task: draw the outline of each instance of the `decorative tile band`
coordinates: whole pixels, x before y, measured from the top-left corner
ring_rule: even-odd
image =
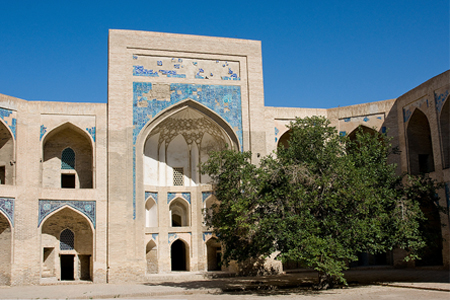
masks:
[[[447,89],[446,91],[440,94],[439,95],[435,93],[435,100],[436,108],[437,112],[440,112],[448,95],[449,95],[449,91]]]
[[[47,131],[47,127],[46,127],[43,125],[41,125],[40,128],[40,141],[41,141],[43,136],[44,136]]]
[[[90,134],[93,139],[94,142],[96,142],[96,127],[94,126],[95,127],[87,128],[86,129],[89,134]]]
[[[68,206],[80,212],[86,216],[92,223],[95,229],[96,227],[96,201],[82,201],[60,200],[39,200],[39,210],[38,227],[40,226],[44,218],[61,207]]]
[[[177,238],[178,240],[178,235],[175,233],[169,233],[168,236],[168,242],[169,244],[176,240]]]
[[[341,136],[345,136],[346,135],[346,131],[340,131],[339,134]]]
[[[150,197],[151,197],[155,200],[156,204],[158,201],[158,193],[156,192],[147,192],[146,190],[145,195],[145,200],[146,200]]]
[[[167,203],[168,203],[177,197],[179,197],[185,199],[190,205],[191,203],[191,197],[190,192],[176,193],[172,192],[168,192],[167,195]]]
[[[12,116],[13,112],[13,111],[8,109],[2,108],[0,108],[0,116],[2,119],[8,126],[11,130],[13,134],[14,139],[16,139],[16,125],[17,119]]]
[[[15,199],[13,198],[0,198],[0,211],[2,211],[4,213],[11,223],[14,228],[14,205]]]
[[[203,241],[205,242],[209,240],[212,236],[212,233],[210,232],[203,232]]]
[[[153,240],[156,242],[157,242],[158,238],[158,233],[154,233],[151,235]]]
[[[420,109],[424,112],[430,106],[429,104],[429,100],[425,98],[422,99],[417,101],[416,101],[408,105],[403,108],[403,113],[404,123],[406,123],[408,121],[412,114],[412,113],[416,107]]]
[[[212,195],[212,192],[202,192],[202,202],[206,202],[204,201],[208,198]]]

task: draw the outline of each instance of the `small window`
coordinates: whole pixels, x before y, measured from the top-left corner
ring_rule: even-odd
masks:
[[[61,157],[61,169],[72,170],[76,169],[75,168],[75,153],[71,148],[67,148],[63,150]]]
[[[0,184],[3,185],[5,184],[5,166],[0,166]]]
[[[60,250],[74,250],[74,234],[70,229],[66,229],[60,233]]]
[[[184,186],[184,175],[183,168],[173,168],[173,185],[176,186]]]
[[[61,174],[61,188],[70,188],[74,189],[75,187],[75,174]]]

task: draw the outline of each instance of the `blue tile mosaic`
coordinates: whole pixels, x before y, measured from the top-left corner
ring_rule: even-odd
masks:
[[[168,203],[177,197],[179,197],[185,199],[190,205],[191,203],[191,196],[190,192],[176,193],[172,192],[168,192],[167,195],[167,203]]]
[[[93,139],[94,143],[96,140],[96,127],[94,126],[95,127],[87,128],[86,129]]]
[[[279,130],[276,126],[274,129],[276,137],[278,135],[279,131]]]
[[[232,128],[234,128],[242,149],[242,124],[241,101],[241,92],[239,86],[207,85],[186,84],[172,83],[170,86],[170,100],[166,101],[159,101],[155,99],[148,99],[146,95],[152,88],[152,83],[146,82],[133,82],[133,122],[134,126],[133,135],[133,142],[135,145],[137,137],[142,129],[150,120],[150,119],[163,110],[183,100],[190,99],[197,101],[214,111],[227,121]],[[144,100],[147,105],[137,105]]]
[[[212,195],[212,192],[202,192],[202,202],[203,202]]]
[[[345,136],[346,135],[346,131],[340,131],[339,134],[341,136]]]
[[[138,65],[134,65],[136,66],[133,66],[133,76],[140,76],[155,77],[159,77],[158,72],[156,71],[146,69],[142,66]]]
[[[449,95],[449,91],[447,89],[446,91],[440,94],[439,95],[435,93],[435,100],[436,108],[437,112],[440,112],[448,95]]]
[[[158,235],[158,233],[153,233],[152,235],[152,239],[155,241],[157,241]]]
[[[384,126],[382,128],[381,126],[381,131],[384,135],[387,131],[387,128]]]
[[[351,118],[344,118],[344,122],[350,122],[351,120]]]
[[[158,203],[158,193],[156,192],[147,192],[146,190],[145,195],[145,200],[146,200],[150,197],[151,197],[156,201],[154,202]]]
[[[13,198],[0,198],[0,211],[2,211],[9,220],[13,227],[14,227],[14,212],[15,204],[14,206],[15,199]]]
[[[175,233],[169,233],[168,236],[168,244],[169,244],[177,239],[178,239],[178,235]]]
[[[86,216],[92,223],[94,228],[96,227],[96,201],[82,201],[60,200],[39,200],[39,206],[38,227],[39,227],[44,218],[48,215],[61,207],[68,206],[78,211]]]
[[[366,122],[370,121],[368,120],[370,119],[366,116],[367,117],[364,117],[363,121]]]
[[[8,119],[13,112],[12,110],[7,109],[3,108],[0,108],[0,118],[4,119],[3,120],[8,126],[11,130],[15,140],[16,138],[16,118],[12,118],[11,121],[8,121]]]
[[[207,237],[211,237],[212,235],[212,233],[210,232],[203,232],[203,241],[205,242],[207,238]]]
[[[42,138],[45,134],[47,131],[47,127],[46,127],[43,125],[41,125],[40,128],[40,140],[42,140]]]
[[[410,118],[412,113],[411,112],[409,109],[405,110],[404,108],[403,111],[403,115],[404,123],[406,123],[409,119]]]

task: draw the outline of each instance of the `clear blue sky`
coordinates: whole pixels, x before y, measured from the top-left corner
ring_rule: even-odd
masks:
[[[0,5],[0,92],[28,100],[51,100],[78,102],[107,102],[107,53],[108,29],[130,29],[262,40],[265,97],[265,105],[327,108],[395,98],[425,81],[449,69],[449,0],[434,0],[320,1],[171,1],[13,1],[1,0]]]

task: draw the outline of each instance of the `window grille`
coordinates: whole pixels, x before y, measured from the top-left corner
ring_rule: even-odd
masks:
[[[73,250],[74,248],[74,234],[70,229],[66,229],[60,233],[60,250]]]
[[[184,186],[184,176],[183,168],[173,168],[173,185],[176,186]]]
[[[73,170],[75,166],[75,153],[71,148],[67,148],[63,150],[61,158],[61,169],[66,169]]]

